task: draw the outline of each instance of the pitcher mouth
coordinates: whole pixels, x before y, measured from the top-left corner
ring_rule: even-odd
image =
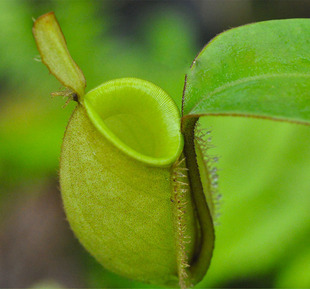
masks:
[[[123,78],[110,81],[103,84],[87,93],[84,97],[84,105],[90,119],[96,128],[110,141],[123,152],[133,158],[150,165],[157,166],[168,166],[174,163],[182,152],[183,146],[183,137],[180,131],[180,115],[177,106],[167,93],[154,84],[144,80],[132,78]]]

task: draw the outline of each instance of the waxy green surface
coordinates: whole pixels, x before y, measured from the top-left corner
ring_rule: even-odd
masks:
[[[195,60],[188,74],[183,109],[183,116],[220,115],[239,115],[271,118],[305,123],[309,123],[310,113],[310,19],[290,19],[288,20],[277,20],[255,23],[229,30],[215,37],[199,54]]]

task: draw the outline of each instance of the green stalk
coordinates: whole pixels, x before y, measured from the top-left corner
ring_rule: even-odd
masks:
[[[205,275],[210,265],[211,260],[214,247],[214,241],[215,237],[213,221],[210,210],[206,201],[206,197],[204,193],[199,170],[195,148],[195,126],[198,119],[193,117],[191,118],[183,119],[182,128],[182,132],[184,136],[184,153],[188,170],[189,181],[196,210],[199,224],[200,245],[199,250],[194,257],[189,270],[191,274],[192,283],[195,284],[201,280]]]

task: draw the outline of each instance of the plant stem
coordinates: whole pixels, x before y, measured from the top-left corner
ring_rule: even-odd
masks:
[[[182,132],[184,136],[184,153],[188,170],[189,181],[195,206],[197,211],[197,215],[199,223],[199,229],[198,227],[201,242],[198,250],[195,255],[191,264],[190,265],[191,281],[194,285],[203,278],[210,264],[214,245],[214,238],[215,238],[213,222],[209,207],[206,201],[205,193],[204,193],[199,170],[195,148],[195,128],[198,118],[191,118],[183,119],[182,128]]]

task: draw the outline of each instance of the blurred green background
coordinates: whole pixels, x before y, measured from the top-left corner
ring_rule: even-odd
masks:
[[[255,21],[284,18],[310,17],[310,1],[246,1],[223,0],[183,1],[146,1],[124,0],[104,1],[0,0],[0,197],[0,288],[22,287],[45,288],[144,288],[152,286],[134,282],[115,275],[105,270],[82,248],[68,227],[61,203],[57,174],[61,143],[66,124],[74,107],[74,102],[63,109],[64,100],[58,97],[51,99],[50,92],[57,91],[61,86],[40,62],[34,60],[38,54],[31,32],[32,18],[54,10],[67,40],[70,52],[83,71],[87,80],[87,88],[91,89],[107,80],[123,77],[139,77],[153,82],[167,91],[180,107],[185,73],[197,53],[212,37],[226,29]],[[260,120],[226,117],[208,117],[201,120],[203,126],[211,128],[215,147],[212,152],[220,157],[218,165],[220,178],[219,189],[223,196],[220,203],[215,252],[210,269],[205,279],[196,287],[229,288],[310,288],[310,128],[297,125]]]

